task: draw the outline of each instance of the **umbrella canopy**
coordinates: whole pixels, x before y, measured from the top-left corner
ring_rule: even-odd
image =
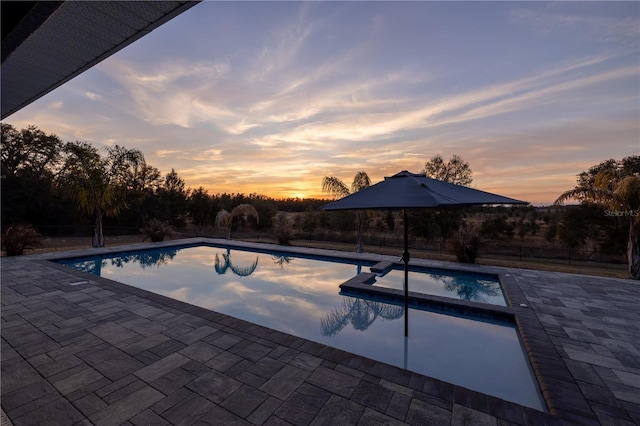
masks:
[[[343,198],[320,207],[323,210],[375,209],[404,210],[404,251],[402,259],[404,263],[404,277],[405,336],[408,336],[408,265],[410,258],[408,248],[408,234],[407,209],[438,208],[449,208],[474,205],[527,204],[529,203],[522,201],[455,184],[442,181],[406,171],[403,171],[393,176],[387,177],[382,181]]]
[[[494,194],[479,190],[430,178],[423,175],[403,171],[393,176],[387,177],[382,181],[343,198],[320,207],[324,210],[375,209],[392,209],[396,210],[418,208],[441,208],[472,205],[497,204],[529,204],[526,202]]]

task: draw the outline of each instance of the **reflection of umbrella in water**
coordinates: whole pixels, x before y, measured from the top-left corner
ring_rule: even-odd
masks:
[[[407,209],[437,208],[448,208],[475,205],[500,204],[528,204],[525,202],[459,185],[445,182],[418,174],[403,171],[391,177],[386,177],[383,181],[321,207],[324,210],[340,210],[363,209],[386,210],[402,210],[404,221],[404,250],[402,258],[404,265],[404,289],[405,335],[408,336],[408,266],[410,258],[408,247],[408,230]]]
[[[343,329],[349,322],[357,330],[362,331],[366,330],[378,317],[388,320],[394,320],[400,318],[405,310],[402,307],[374,301],[357,298],[344,298],[341,306],[334,308],[331,313],[321,319],[321,328],[323,336],[333,336]]]
[[[217,273],[221,275],[225,274],[228,269],[229,269],[235,274],[243,277],[251,275],[255,270],[257,266],[258,262],[258,255],[254,262],[250,266],[246,267],[240,267],[232,263],[231,258],[230,249],[227,249],[227,254],[223,253],[222,256],[225,262],[221,262],[218,254],[216,252],[214,268]]]

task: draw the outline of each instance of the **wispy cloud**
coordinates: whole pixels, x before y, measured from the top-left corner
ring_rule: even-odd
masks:
[[[357,170],[365,169],[375,181],[404,169],[418,172],[435,153],[448,157],[457,153],[470,162],[480,188],[536,202],[551,201],[557,191],[569,188],[577,173],[604,159],[637,153],[640,130],[637,117],[640,112],[640,41],[638,9],[627,3],[585,2],[554,3],[486,3],[481,20],[464,18],[469,4],[456,2],[342,3],[232,3],[204,2],[168,24],[165,36],[162,27],[45,97],[10,119],[15,126],[35,125],[66,138],[142,148],[148,162],[166,172],[174,167],[191,187],[205,186],[213,193],[223,191],[283,195],[320,196],[321,177],[332,174],[349,181]],[[459,27],[469,28],[469,32],[451,31]]]
[[[540,35],[551,37],[554,33],[561,32],[565,34],[572,33],[577,37],[586,37],[601,42],[622,44],[626,45],[630,43],[635,45],[640,34],[640,21],[637,15],[637,9],[635,15],[632,13],[619,17],[586,15],[576,13],[575,9],[567,10],[561,7],[543,9],[536,7],[535,9],[529,8],[518,8],[511,11],[509,17],[510,23],[533,29]],[[630,3],[630,7],[637,7]]]

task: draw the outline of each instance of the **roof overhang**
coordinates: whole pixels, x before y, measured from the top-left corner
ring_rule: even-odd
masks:
[[[200,1],[46,1],[24,2],[2,1],[1,92],[1,120],[5,118],[73,78],[195,5]]]

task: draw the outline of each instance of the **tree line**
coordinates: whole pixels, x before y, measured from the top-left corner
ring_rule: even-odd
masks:
[[[277,199],[257,194],[223,193],[211,194],[203,187],[193,189],[186,187],[184,179],[173,169],[163,176],[157,168],[147,163],[142,152],[117,145],[99,149],[85,142],[64,142],[54,134],[48,134],[33,126],[18,130],[9,124],[1,123],[1,186],[2,230],[13,224],[26,223],[35,225],[41,233],[51,235],[67,232],[69,225],[79,226],[88,225],[94,229],[93,246],[104,246],[103,226],[140,229],[153,220],[161,221],[178,228],[191,224],[198,227],[205,227],[214,224],[217,213],[223,210],[231,211],[239,205],[250,204],[257,210],[260,220],[249,218],[257,230],[267,230],[273,226],[273,217],[279,211],[301,211],[314,209],[327,201],[319,199]]]
[[[92,245],[104,246],[103,225],[136,232],[153,222],[180,229],[188,226],[205,229],[216,224],[216,217],[222,210],[230,213],[225,220],[220,219],[230,236],[230,228],[245,224],[259,232],[275,232],[277,242],[288,242],[293,234],[292,228],[310,234],[319,229],[355,235],[358,251],[362,251],[362,236],[365,231],[394,232],[398,219],[393,212],[319,212],[317,208],[329,201],[324,199],[276,199],[258,194],[223,193],[211,194],[203,187],[189,188],[174,169],[164,175],[155,167],[147,163],[141,151],[116,145],[99,149],[85,142],[63,142],[57,135],[45,133],[34,125],[20,130],[1,122],[1,185],[2,229],[21,223],[33,224],[44,235],[69,234],[69,228],[89,226],[93,229]],[[596,242],[601,253],[626,253],[631,277],[640,278],[640,155],[617,160],[606,160],[579,174],[576,187],[560,195],[555,203],[559,205],[569,200],[579,201],[578,205],[543,214],[531,206],[510,208],[475,207],[462,210],[425,210],[408,212],[412,237],[457,241],[464,245],[480,244],[478,238],[508,240],[537,234],[542,228],[547,242],[557,242],[566,247],[579,248],[589,241]],[[426,162],[422,174],[468,187],[473,181],[471,166],[460,157],[455,155],[447,161],[437,154]],[[320,183],[327,196],[338,198],[371,185],[367,172],[359,171],[350,187],[334,176],[325,176]],[[250,205],[256,214],[231,215],[235,208]],[[296,212],[294,223],[286,220],[279,212]]]

